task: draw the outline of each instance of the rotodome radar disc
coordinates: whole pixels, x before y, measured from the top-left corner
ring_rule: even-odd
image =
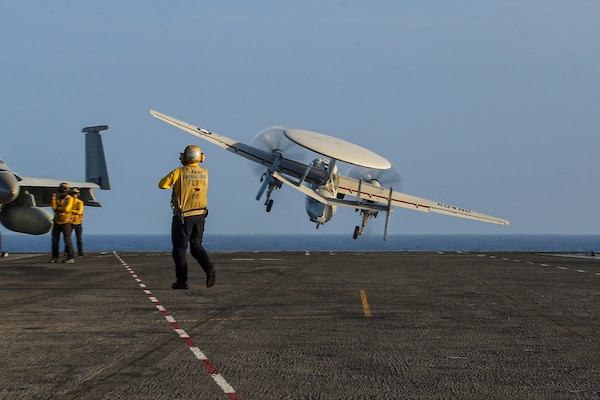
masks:
[[[388,169],[392,166],[388,160],[369,150],[357,145],[335,137],[311,131],[295,129],[285,129],[284,134],[287,138],[301,146],[320,154],[344,162],[368,168],[381,169]]]

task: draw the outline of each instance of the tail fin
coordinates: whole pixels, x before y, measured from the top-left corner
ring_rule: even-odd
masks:
[[[94,183],[99,185],[102,190],[110,190],[110,184],[106,164],[104,153],[102,140],[100,132],[108,129],[108,125],[101,125],[99,126],[86,127],[81,130],[86,133],[85,147],[86,153],[86,181]]]

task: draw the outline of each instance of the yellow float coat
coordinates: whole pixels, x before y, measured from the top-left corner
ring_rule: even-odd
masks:
[[[175,215],[179,214],[184,217],[196,215],[206,214],[207,200],[208,172],[206,168],[201,167],[197,163],[173,169],[168,175],[161,179],[158,185],[161,189],[173,188],[173,193],[171,201]]]
[[[74,225],[79,225],[82,223],[84,215],[84,205],[83,201],[78,198],[74,198],[73,202],[73,206],[71,210],[71,219],[72,217],[71,223]]]
[[[71,222],[71,212],[73,205],[73,197],[67,195],[63,198],[52,198],[51,205],[55,213],[54,222],[58,225],[62,225]]]

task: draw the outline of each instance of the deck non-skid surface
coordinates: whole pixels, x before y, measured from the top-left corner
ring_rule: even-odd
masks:
[[[204,273],[190,256],[190,290],[171,290],[175,270],[169,253],[91,253],[77,259],[75,264],[48,264],[49,254],[13,254],[0,260],[0,399],[463,399],[575,399],[600,397],[600,259],[568,257],[530,253],[300,252],[228,252],[210,253],[217,268],[216,286],[206,289]]]

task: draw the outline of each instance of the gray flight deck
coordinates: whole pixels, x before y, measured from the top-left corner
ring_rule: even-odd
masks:
[[[170,253],[89,253],[72,264],[48,264],[49,254],[13,254],[0,260],[0,399],[464,399],[596,399],[600,397],[600,258],[528,253],[344,252],[227,252],[211,253],[217,268],[216,286],[207,290],[203,271],[191,262],[190,290],[170,290],[174,273]]]

